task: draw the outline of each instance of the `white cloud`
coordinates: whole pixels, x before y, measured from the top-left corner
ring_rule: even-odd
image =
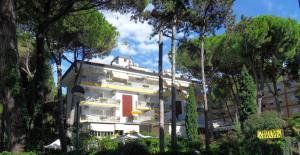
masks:
[[[140,52],[145,53],[156,51],[158,50],[158,46],[157,43],[146,43],[145,42],[138,44],[138,46],[137,47]]]
[[[153,45],[156,44],[158,36],[154,36],[150,41],[150,36],[152,32],[152,26],[150,25],[146,22],[139,22],[131,21],[131,14],[122,14],[115,12],[105,11],[101,12],[103,13],[107,21],[111,23],[114,27],[115,26],[120,34],[117,47],[116,50],[119,50],[120,53],[123,54],[135,55],[137,52],[142,54],[149,53],[153,52],[155,48],[159,48],[158,47]],[[129,47],[126,47],[123,43],[124,41],[128,42]]]
[[[132,46],[123,44],[118,44],[118,49],[121,54],[128,55],[136,55],[137,53]]]

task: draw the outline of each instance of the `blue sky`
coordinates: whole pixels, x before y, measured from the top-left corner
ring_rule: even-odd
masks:
[[[157,43],[158,39],[158,36],[154,36],[154,37],[150,39],[150,35],[152,31],[152,27],[146,22],[142,23],[130,21],[130,14],[121,15],[115,12],[102,12],[108,21],[117,28],[120,34],[117,47],[112,50],[111,54],[103,59],[97,58],[92,59],[91,61],[108,64],[114,57],[120,55],[130,57],[140,66],[149,68],[152,70],[157,70],[158,52],[158,47]],[[233,11],[237,19],[242,15],[249,17],[254,17],[260,15],[273,15],[282,17],[296,19],[299,23],[300,19],[300,11],[299,7],[298,0],[236,0],[233,7]],[[164,62],[163,70],[170,70],[171,66],[167,55],[170,48],[170,38],[164,38],[164,49],[163,64]],[[63,61],[63,71],[66,71],[69,66],[69,64]],[[56,77],[56,73],[54,68],[54,77]]]

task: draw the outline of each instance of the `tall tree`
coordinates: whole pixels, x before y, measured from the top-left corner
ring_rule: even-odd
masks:
[[[35,36],[36,60],[36,64],[34,80],[34,91],[33,98],[32,102],[37,105],[43,104],[45,99],[45,90],[46,76],[45,69],[47,65],[46,60],[49,53],[47,50],[45,41],[50,28],[58,21],[71,13],[74,13],[83,10],[88,10],[93,8],[122,11],[122,12],[131,11],[136,12],[134,11],[138,10],[143,7],[144,2],[127,0],[30,0],[26,1],[17,1],[18,7],[18,21],[22,28],[26,30],[30,29]],[[36,122],[40,124],[42,122]]]
[[[107,22],[102,14],[96,10],[87,10],[85,11],[81,11],[76,15],[69,16],[58,22],[50,29],[49,37],[47,37],[49,46],[51,50],[52,58],[55,62],[57,70],[57,76],[58,98],[59,103],[60,107],[60,118],[59,122],[60,132],[60,138],[64,149],[66,145],[66,135],[65,126],[66,126],[64,118],[66,118],[65,113],[62,92],[62,73],[61,64],[64,57],[64,53],[72,53],[79,54],[77,53],[83,46],[86,52],[84,54],[84,58],[89,58],[95,56],[100,55],[112,49],[116,44],[116,38],[118,35],[116,28]]]
[[[0,3],[0,61],[0,88],[0,100],[3,104],[4,110],[4,121],[6,132],[8,139],[7,141],[8,145],[8,149],[14,152],[20,153],[24,149],[25,139],[25,123],[24,119],[23,114],[24,107],[22,97],[22,88],[20,79],[19,64],[19,57],[17,49],[16,30],[16,9],[14,0],[1,0]]]
[[[299,24],[295,21],[291,19],[286,19],[278,17],[270,16],[258,16],[260,17],[250,18],[251,19],[243,18],[236,26],[235,31],[236,44],[241,47],[240,54],[244,62],[248,67],[251,71],[256,82],[257,92],[257,97],[258,113],[262,112],[261,111],[261,104],[262,98],[264,94],[264,88],[269,85],[270,82],[273,86],[273,89],[269,86],[275,100],[277,110],[280,114],[280,105],[278,97],[277,81],[284,73],[286,69],[287,65],[284,65],[290,60],[294,58],[299,47]]]
[[[239,81],[239,87],[240,85],[239,92],[240,104],[239,109],[240,119],[239,119],[242,124],[250,115],[255,114],[256,114],[257,110],[256,105],[256,87],[254,81],[252,77],[248,72],[247,68],[244,65],[241,72],[241,75]]]
[[[205,35],[209,34],[213,34],[215,30],[219,28],[225,24],[226,20],[226,19],[230,19],[232,18],[228,18],[231,14],[232,10],[231,9],[233,2],[232,0],[192,0],[190,1],[189,10],[189,14],[188,19],[190,26],[190,28],[199,34],[199,37],[201,50],[199,51],[201,59],[201,74],[202,78],[201,79],[203,87],[204,108],[205,122],[205,139],[206,151],[208,152],[210,151],[209,146],[209,134],[208,129],[209,131],[208,122],[208,110],[207,95],[207,91],[205,75],[204,64],[205,64],[204,60],[204,54],[205,50],[204,47]]]
[[[153,2],[152,0],[153,9],[150,14],[143,14],[144,20],[149,20],[149,22],[154,28],[153,34],[161,33],[166,36],[171,38],[172,64],[172,96],[171,98],[172,106],[171,133],[171,137],[172,149],[175,150],[176,148],[176,113],[175,115],[176,108],[175,101],[176,103],[176,98],[175,94],[176,90],[175,85],[175,71],[176,67],[175,64],[176,44],[175,40],[178,38],[176,38],[176,34],[182,27],[182,18],[181,18],[184,13],[185,9],[185,5],[186,4],[181,1],[169,0],[154,0]],[[161,136],[159,141],[163,142],[163,136]],[[161,143],[161,149],[162,151],[162,147],[163,143]],[[162,111],[160,112],[163,112],[163,108]]]
[[[198,122],[197,103],[196,101],[194,88],[191,84],[189,87],[188,94],[188,96],[186,108],[186,118],[185,120],[186,130],[188,141],[192,142],[196,142],[199,141],[198,130]]]

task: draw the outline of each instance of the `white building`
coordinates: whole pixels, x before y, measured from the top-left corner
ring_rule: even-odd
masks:
[[[85,130],[89,128],[93,134],[98,136],[111,135],[117,133],[122,134],[134,131],[136,132],[140,132],[140,125],[150,123],[158,123],[159,100],[158,99],[158,75],[145,68],[137,67],[130,58],[122,57],[116,57],[111,63],[110,65],[88,62],[83,63],[79,76],[77,84],[83,87],[85,91],[84,96],[74,98],[73,104],[71,90],[74,86],[75,74],[75,64],[79,68],[81,62],[73,63],[63,77],[63,84],[67,89],[67,104],[66,108],[67,114],[67,121],[70,131],[76,122],[76,103],[80,102],[80,122]],[[177,111],[176,113],[178,122],[183,121],[185,117],[185,108],[187,93],[187,88],[192,81],[186,79],[176,78],[177,97],[176,102]],[[164,76],[164,85],[165,115],[166,123],[171,121],[171,114],[170,110],[171,106],[171,97],[170,93],[171,85],[171,77],[167,76]],[[166,131],[170,132],[169,127],[167,127]],[[178,129],[182,130],[182,125]],[[181,132],[180,134],[185,134]]]

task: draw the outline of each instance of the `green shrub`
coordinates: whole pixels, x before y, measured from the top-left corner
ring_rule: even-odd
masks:
[[[147,138],[143,139],[140,139],[136,141],[146,147],[149,153],[154,154],[159,152],[159,139],[157,138]]]
[[[138,142],[139,141],[130,140],[126,142],[124,146],[122,146],[121,150],[121,154],[124,155],[148,155],[150,154],[146,147]]]
[[[37,155],[37,153],[35,152],[23,152],[19,154],[5,151],[3,152],[1,152],[0,155]]]
[[[113,151],[117,150],[119,146],[119,142],[115,139],[111,139],[110,137],[103,137],[105,138],[101,138],[100,141],[100,150],[105,152],[106,151]]]
[[[252,115],[244,122],[243,131],[246,137],[248,138],[253,137],[251,138],[256,137],[256,134],[257,130],[263,130],[276,129],[280,129],[284,127],[286,123],[286,122],[279,117],[278,113],[271,111],[266,111],[259,115],[253,114],[255,115]]]

